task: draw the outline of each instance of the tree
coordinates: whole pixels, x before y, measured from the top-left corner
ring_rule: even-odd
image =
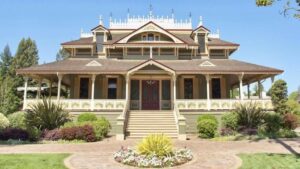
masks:
[[[6,76],[9,72],[9,68],[11,64],[13,58],[11,54],[10,49],[8,45],[6,45],[4,49],[3,53],[1,53],[0,69],[0,78],[2,78]]]
[[[10,114],[16,111],[17,111],[20,106],[20,100],[22,100],[18,97],[16,88],[17,88],[14,78],[10,76],[6,76],[4,80],[1,82],[0,87],[0,112],[6,115]]]
[[[288,16],[289,12],[292,12],[293,16],[298,19],[300,19],[300,0],[284,0],[285,5],[282,13],[286,16],[287,14]],[[275,0],[256,0],[256,5],[260,7],[270,6],[274,4],[275,2]],[[277,0],[277,1],[281,1],[282,2],[281,0]]]
[[[274,110],[276,113],[285,114],[289,112],[290,110],[287,104],[288,98],[287,83],[283,80],[279,80],[275,81],[271,88],[271,97],[274,108]]]
[[[62,49],[59,50],[56,55],[56,61],[59,61],[64,60],[70,57],[70,53],[66,50],[62,48]]]
[[[261,84],[260,82],[259,87],[257,83],[253,88],[253,92],[254,90],[253,96],[259,96],[260,93],[264,91],[264,87],[262,83]]]

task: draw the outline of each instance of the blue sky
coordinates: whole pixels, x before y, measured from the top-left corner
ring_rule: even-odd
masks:
[[[296,90],[300,84],[300,21],[291,17],[285,17],[280,14],[283,4],[277,3],[273,7],[263,8],[256,7],[255,0],[245,0],[241,1],[231,0],[211,0],[207,1],[203,0],[186,0],[182,1],[172,0],[112,0],[108,1],[98,0],[90,0],[80,1],[54,0],[50,1],[42,0],[2,0],[0,6],[0,50],[8,43],[14,53],[21,38],[26,37],[30,37],[35,40],[38,46],[40,59],[40,63],[53,61],[61,43],[67,41],[79,38],[81,28],[88,31],[99,23],[98,16],[102,14],[106,25],[107,24],[110,12],[116,18],[125,18],[128,7],[132,15],[147,15],[150,3],[152,4],[154,14],[159,15],[171,15],[171,9],[173,8],[175,12],[175,17],[179,19],[186,19],[191,11],[194,27],[198,24],[199,16],[203,16],[205,26],[213,32],[220,28],[222,39],[238,43],[241,45],[238,51],[231,56],[232,58],[282,69],[286,71],[275,79],[282,78],[288,82],[289,92]],[[269,79],[264,84],[267,89],[270,85]]]

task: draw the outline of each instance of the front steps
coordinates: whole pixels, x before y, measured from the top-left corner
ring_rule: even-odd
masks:
[[[142,110],[140,111],[130,111],[126,133],[129,138],[142,138],[150,134],[157,133],[162,133],[172,138],[178,138],[178,132],[173,113],[171,110],[164,111],[158,110]]]

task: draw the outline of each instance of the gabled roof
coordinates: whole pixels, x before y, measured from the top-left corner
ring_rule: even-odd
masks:
[[[207,45],[210,46],[239,46],[239,44],[223,40],[222,40],[218,38],[208,38],[208,40]]]
[[[126,43],[128,39],[135,35],[136,34],[143,32],[146,32],[142,30],[144,29],[142,28],[145,28],[150,25],[155,26],[150,28],[152,29],[149,29],[149,31],[159,31],[164,34],[165,34],[174,40],[178,42],[185,43],[187,42],[185,42],[175,35],[167,30],[158,25],[154,22],[151,21],[149,22],[137,29],[133,31],[126,36],[122,38],[115,42],[114,43],[114,44],[119,43],[123,43],[125,42]],[[122,42],[123,40],[124,42]]]
[[[134,73],[134,72],[139,70],[149,65],[153,65],[174,75],[175,75],[175,71],[171,68],[165,65],[160,62],[157,61],[153,59],[150,59],[128,70],[128,74]]]
[[[210,32],[210,30],[202,25],[199,26],[195,29],[193,30],[191,34],[192,34],[197,31],[201,29],[205,31],[206,32]]]
[[[107,28],[102,25],[99,25],[95,27],[90,30],[93,31],[100,29],[110,32],[109,31]]]

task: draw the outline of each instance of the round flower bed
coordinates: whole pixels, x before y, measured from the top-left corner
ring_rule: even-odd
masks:
[[[121,150],[120,150],[114,154],[114,158],[117,162],[128,165],[137,167],[148,168],[155,168],[170,167],[180,165],[192,160],[193,156],[191,150],[184,148],[185,149],[180,149],[175,151],[169,155],[163,156],[160,157],[154,154],[152,155],[143,155],[138,153],[132,149],[128,148],[121,148]]]

